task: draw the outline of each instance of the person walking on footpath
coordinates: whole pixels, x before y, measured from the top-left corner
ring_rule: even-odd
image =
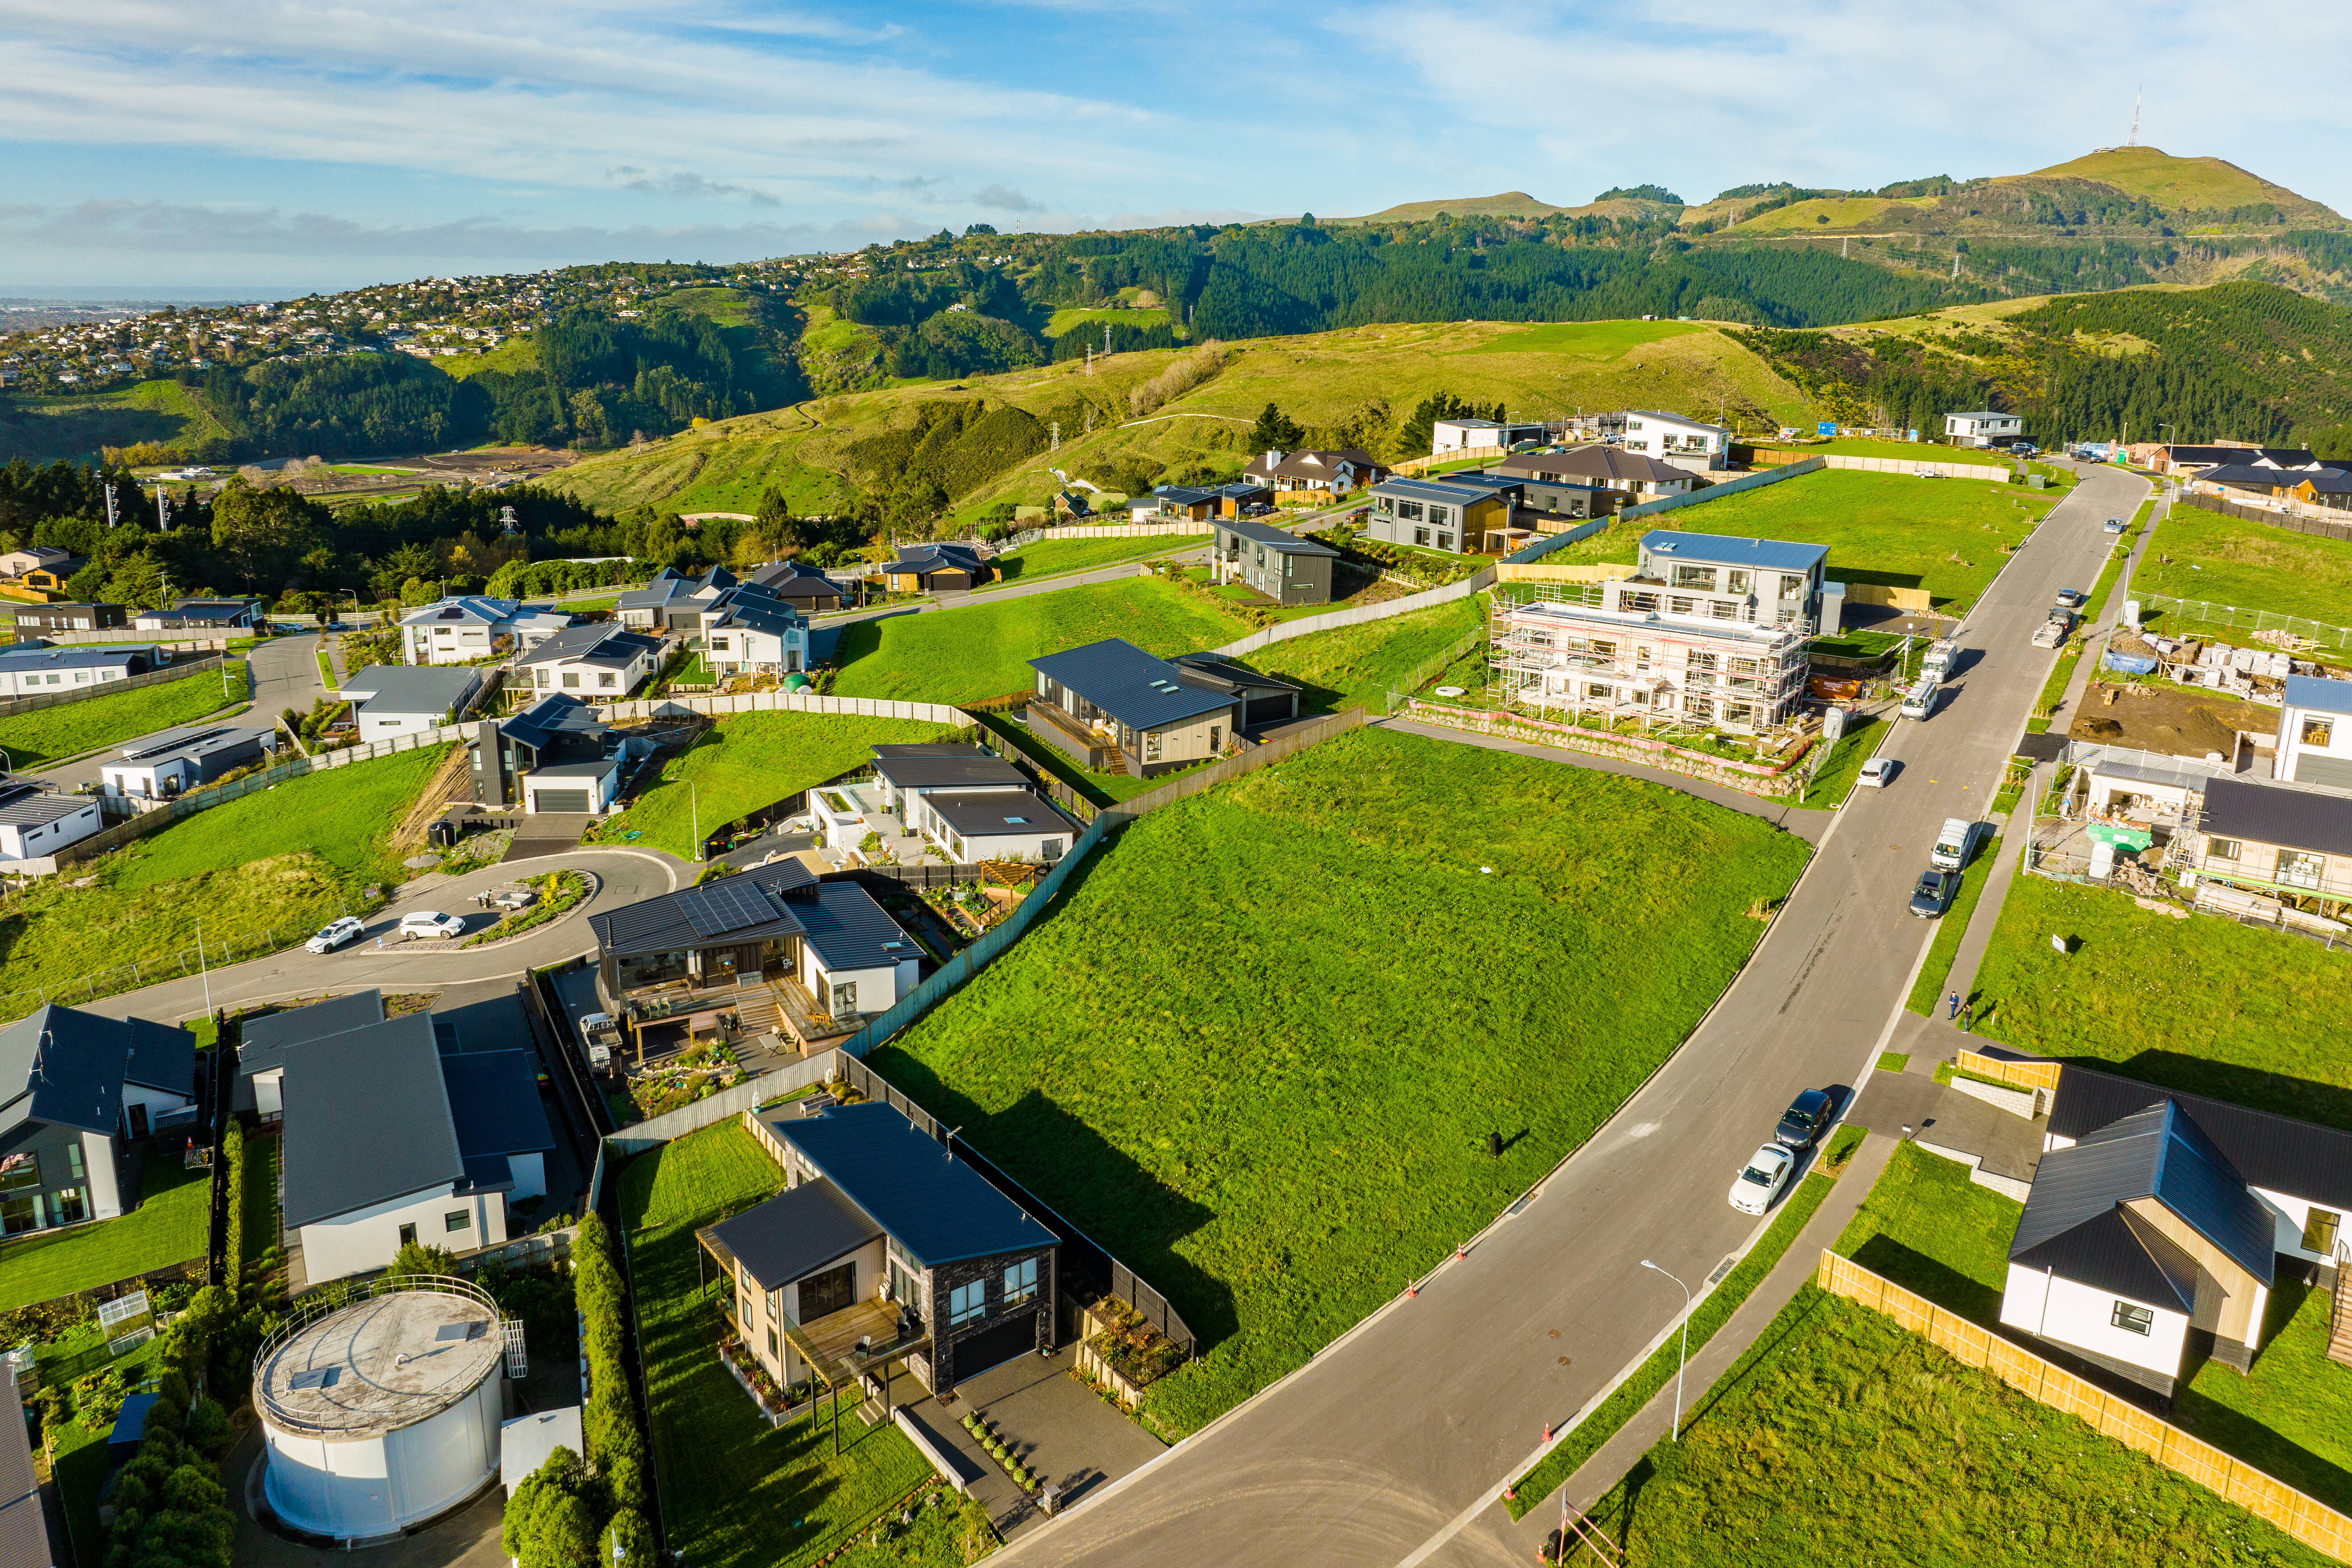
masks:
[[[1960,999],[1956,991],[1948,994],[1948,1021],[1957,1018],[1961,1005]]]
[[[1970,1004],[1963,1006],[1959,1022],[1959,1026],[1963,1032],[1972,1033],[1973,1007]]]

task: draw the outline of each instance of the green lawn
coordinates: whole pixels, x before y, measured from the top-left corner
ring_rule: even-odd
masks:
[[[2352,956],[2285,933],[2253,931],[2218,915],[2194,914],[2179,921],[2139,908],[2122,894],[2026,874],[2013,880],[1976,983],[1977,1032],[2028,1051],[2095,1066],[2167,1087],[2340,1127],[2352,1127],[2352,1039],[2341,1023],[2352,1009]],[[2052,935],[2067,937],[2072,952],[2063,957],[2051,947]]]
[[[2004,842],[1997,837],[1981,845],[1974,859],[1963,869],[1961,887],[1949,910],[1936,922],[1937,928],[1927,956],[1905,1003],[1909,1012],[1934,1017],[1947,994],[1944,988],[1970,920]]]
[[[1096,805],[1108,805],[1145,794],[1171,780],[1172,773],[1146,780],[1129,773],[1112,774],[1094,772],[1082,767],[1067,753],[1031,731],[1021,710],[990,711],[976,715],[983,726],[1013,744],[1029,758]]]
[[[1616,320],[1593,321],[1545,323],[1502,334],[1455,353],[1485,354],[1537,352],[1595,360],[1612,360],[1635,348],[1707,330],[1694,323]]]
[[[152,1157],[147,1161],[141,1207],[119,1218],[11,1242],[0,1250],[0,1311],[98,1287],[205,1255],[209,1221],[209,1173],[183,1170],[175,1161]]]
[[[1981,1323],[1996,1323],[2006,1279],[2008,1251],[2022,1205],[1970,1181],[1966,1165],[1925,1152],[1908,1140],[1900,1143],[1861,1208],[1834,1244],[1834,1250],[1867,1268]]]
[[[845,625],[837,635],[835,695],[953,703],[1034,689],[1035,678],[1025,660],[1115,636],[1160,656],[1219,646],[1245,635],[1251,627],[1168,584],[1139,578],[940,611],[892,616]]]
[[[99,993],[130,988],[134,977],[126,971],[112,984],[118,965],[169,963],[134,978],[143,983],[182,973],[175,955],[193,952],[198,922],[216,961],[224,940],[240,942],[237,957],[253,956],[249,940],[274,930],[287,940],[359,903],[364,885],[397,881],[400,870],[384,840],[445,753],[434,747],[309,774],[198,813],[87,865],[96,883],[82,889],[51,878],[0,904],[0,994],[10,993],[0,1010],[21,1016],[38,1002],[28,987],[58,987],[94,974],[107,977]]]
[[[1848,719],[1845,732],[1835,744],[1822,773],[1808,786],[1800,804],[1816,809],[1833,809],[1843,805],[1854,788],[1863,764],[1874,753],[1884,738],[1882,720],[1868,714],[1857,714]]]
[[[865,1521],[925,1480],[931,1468],[895,1426],[868,1429],[845,1409],[838,1459],[830,1422],[808,1416],[772,1429],[720,1363],[714,1349],[726,1291],[698,1257],[695,1228],[742,1210],[782,1189],[782,1172],[738,1121],[729,1121],[635,1157],[621,1173],[622,1224],[628,1241],[656,1473],[669,1546],[700,1568],[784,1568],[811,1562],[843,1544]]]
[[[1583,1139],[1677,1046],[1761,935],[1750,903],[1785,893],[1808,854],[1801,841],[1671,789],[1386,731],[1355,731],[1142,819],[1075,876],[1066,903],[1011,951],[874,1058],[876,1067],[1171,1297],[1205,1345],[1204,1358],[1152,1387],[1148,1412],[1169,1433],[1190,1432],[1292,1368],[1433,1265]],[[1495,1131],[1514,1141],[1499,1162],[1484,1152]]]
[[[100,1494],[111,1469],[106,1439],[110,1436],[114,1418],[93,1411],[87,1419],[76,1410],[54,1434],[51,1453],[53,1468],[78,1568],[101,1568],[108,1555],[108,1534],[99,1522]],[[72,1363],[83,1373],[110,1365],[121,1373],[125,1384],[133,1385],[159,1370],[156,1363],[163,1343],[159,1338],[153,1338],[118,1359],[107,1358],[100,1338],[95,1358],[88,1354],[86,1342]]]
[[[1841,456],[1887,458],[1902,461],[1937,462],[1982,467],[2006,483],[2011,471],[2007,462],[1982,449],[1953,447],[1926,442],[1914,443],[1880,438],[1846,437],[1822,442],[1781,442],[1759,438],[1752,444],[1761,448],[1777,451],[1794,451],[1805,456]]]
[[[1516,1497],[1507,1506],[1514,1518],[1522,1518],[1548,1498],[1676,1375],[1684,1351],[1680,1333],[1667,1341],[1537,1465],[1515,1483]],[[1780,1206],[1764,1237],[1691,1313],[1688,1336],[1692,1351],[1703,1347],[1772,1271],[1834,1185],[1828,1177],[1810,1173]]]
[[[2306,535],[2264,523],[2176,505],[2158,527],[2134,574],[2134,590],[2308,618],[2338,626],[2352,626],[2352,542]],[[2147,625],[2177,636],[2197,628],[2174,625],[2182,617],[2149,613]]]
[[[1711,1568],[1728,1563],[1906,1564],[1932,1568],[2107,1568],[2123,1563],[2187,1568],[2318,1568],[2334,1561],[2120,1444],[1963,1364],[1887,1317],[1807,1285],[1735,1368],[1698,1402],[1679,1442],[1656,1444],[1591,1513],[1642,1565]]]
[[[602,837],[662,849],[688,859],[699,859],[693,838],[697,822],[706,836],[719,826],[872,761],[874,744],[934,742],[950,732],[941,726],[918,721],[793,712],[767,712],[725,716],[690,751],[666,763],[660,780],[647,786],[604,831]]]
[[[247,668],[244,660],[230,660],[226,683],[217,668],[173,680],[0,718],[0,748],[5,751],[10,766],[21,770],[42,767],[53,762],[194,721],[248,697]]]
[[[1244,657],[1240,662],[1261,672],[1301,682],[1309,689],[1301,704],[1302,712],[1328,712],[1360,705],[1374,718],[1385,710],[1387,692],[1412,683],[1406,679],[1485,626],[1487,600],[1484,595],[1472,595],[1464,599],[1373,622],[1316,633],[1274,644]]]
[[[1043,539],[993,560],[999,577],[977,591],[985,592],[1010,583],[1063,573],[1081,571],[1204,546],[1212,536],[1205,531],[1196,536],[1175,535],[1118,538]]]

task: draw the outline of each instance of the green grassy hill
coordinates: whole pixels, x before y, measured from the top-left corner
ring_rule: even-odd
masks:
[[[21,458],[36,462],[90,456],[105,446],[128,446],[138,442],[190,443],[229,434],[200,400],[176,381],[151,380],[117,392],[47,398],[0,399],[0,463]]]
[[[2147,145],[2108,148],[2021,176],[2008,176],[2004,183],[2047,179],[2077,179],[2099,182],[2170,209],[2218,211],[2265,203],[2277,206],[2291,220],[2340,225],[2344,220],[2331,209],[2221,159],[2211,157],[2177,157]]]

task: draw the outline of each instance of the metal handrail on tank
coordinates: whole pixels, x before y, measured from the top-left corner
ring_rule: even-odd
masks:
[[[415,1291],[426,1291],[461,1296],[488,1309],[492,1337],[501,1336],[502,1315],[495,1297],[467,1279],[436,1275],[382,1276],[341,1295],[339,1300],[324,1289],[309,1305],[299,1310],[266,1339],[253,1358],[254,1401],[257,1407],[281,1426],[312,1432],[328,1432],[341,1429],[339,1426],[323,1424],[289,1411],[268,1394],[265,1367],[273,1355],[316,1324],[348,1308],[382,1296]],[[458,1402],[471,1392],[470,1388],[447,1393],[428,1408],[420,1405],[408,1421],[421,1421]]]

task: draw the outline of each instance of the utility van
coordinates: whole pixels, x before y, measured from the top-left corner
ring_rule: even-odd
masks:
[[[1931,677],[1923,677],[1903,698],[1899,711],[1902,718],[1924,721],[1931,715],[1936,707],[1940,689],[1939,682]]]
[[[1956,638],[1944,638],[1932,642],[1923,658],[1921,668],[1923,675],[1932,677],[1940,682],[1949,677],[1958,659],[1960,649]]]
[[[2069,628],[2060,621],[2053,619],[2044,622],[2032,635],[2032,643],[2033,647],[2047,649],[2056,649],[2064,640]]]
[[[1938,833],[1931,849],[1930,865],[1937,869],[1958,871],[1963,869],[1973,844],[1977,825],[1966,819],[1954,818],[1947,820]]]

